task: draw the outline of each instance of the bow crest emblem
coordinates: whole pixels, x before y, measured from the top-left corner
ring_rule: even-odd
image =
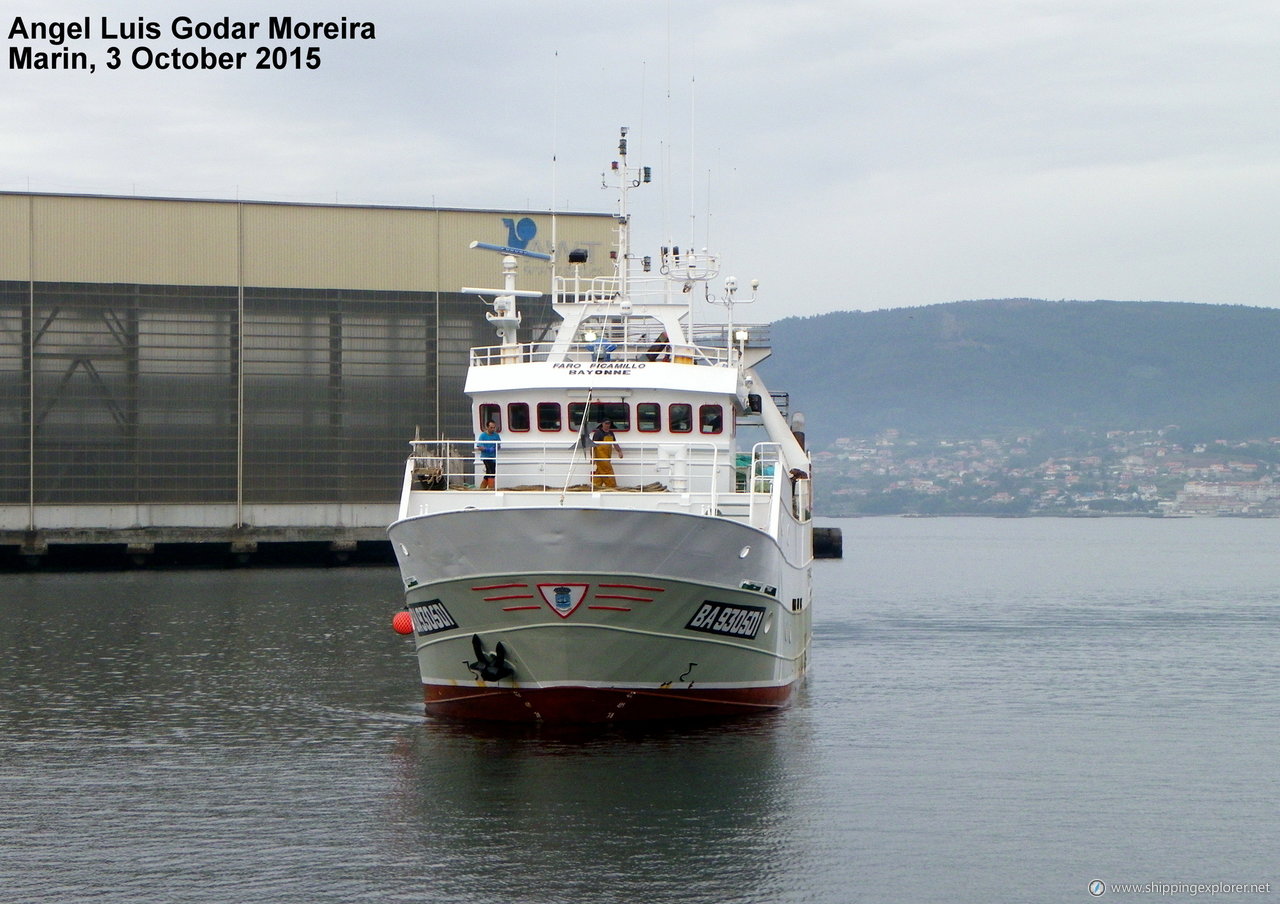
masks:
[[[567,583],[559,583],[539,584],[538,589],[543,598],[554,612],[562,618],[566,618],[577,609],[585,597],[590,584]]]

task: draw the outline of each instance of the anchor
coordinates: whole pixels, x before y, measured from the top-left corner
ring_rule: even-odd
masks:
[[[478,661],[467,663],[467,668],[476,673],[481,680],[486,681],[496,682],[514,675],[514,671],[507,661],[507,650],[501,642],[497,643],[494,653],[486,652],[478,635],[472,635],[472,646]]]

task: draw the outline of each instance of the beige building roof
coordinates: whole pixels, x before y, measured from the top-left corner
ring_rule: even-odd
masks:
[[[230,285],[302,288],[344,288],[395,291],[456,291],[462,285],[490,286],[497,271],[493,256],[469,250],[472,240],[508,245],[511,225],[531,219],[537,230],[527,247],[544,253],[551,251],[552,216],[546,212],[326,205],[16,193],[0,193],[0,230],[7,253],[0,255],[0,280],[52,282]],[[614,219],[608,214],[557,213],[555,227],[561,254],[582,246],[591,252],[586,276],[611,273],[607,252],[613,241]],[[550,265],[527,258],[521,261],[520,289],[547,289]]]

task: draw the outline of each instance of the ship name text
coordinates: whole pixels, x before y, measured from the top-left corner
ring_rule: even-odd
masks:
[[[574,377],[599,376],[627,376],[646,365],[642,362],[596,362],[584,364],[577,362],[556,362],[551,365],[553,369],[565,371],[565,376]]]

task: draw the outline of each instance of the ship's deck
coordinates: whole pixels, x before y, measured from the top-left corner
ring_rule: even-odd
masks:
[[[612,481],[604,481],[594,473],[590,451],[573,444],[503,441],[499,450],[494,487],[482,486],[483,470],[474,454],[475,441],[442,442],[416,441],[406,467],[400,519],[457,510],[514,507],[552,507],[623,508],[673,511],[728,518],[766,531],[775,528],[784,506],[797,521],[810,518],[807,475],[782,474],[777,443],[758,443],[750,453],[735,453],[712,442],[627,442],[625,459],[614,459]]]

